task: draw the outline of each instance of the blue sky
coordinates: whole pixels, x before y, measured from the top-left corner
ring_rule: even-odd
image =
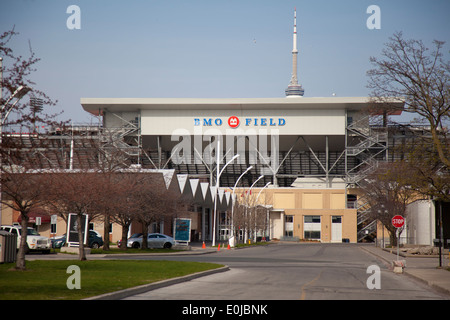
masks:
[[[297,24],[299,35],[299,79],[308,97],[345,96],[368,96],[366,71],[370,68],[369,56],[378,56],[390,36],[397,31],[403,31],[405,38],[421,39],[430,47],[433,39],[445,41],[448,53],[450,36],[450,0],[415,1],[411,0],[345,0],[341,1],[327,0],[221,0],[131,0],[127,1],[105,0],[68,1],[62,0],[1,0],[0,5],[0,33],[14,26],[19,35],[10,44],[16,52],[26,56],[29,39],[37,56],[41,59],[32,78],[37,83],[37,87],[58,102],[58,110],[65,110],[62,118],[80,122],[89,122],[93,120],[80,106],[80,97],[168,97],[223,98],[284,97],[284,90],[290,81],[293,19],[293,9],[297,7]],[[381,8],[381,30],[370,30],[366,27],[367,7],[373,4]],[[78,5],[81,11],[81,30],[69,30],[65,24],[69,16],[66,12],[69,5]]]

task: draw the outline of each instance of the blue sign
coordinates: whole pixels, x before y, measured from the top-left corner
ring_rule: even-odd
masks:
[[[244,118],[242,121],[243,125],[248,127],[249,126],[285,126],[286,122],[285,118]],[[221,118],[194,118],[194,126],[222,126],[223,122]],[[231,116],[226,123],[232,128],[238,127],[241,121],[237,116]]]
[[[174,240],[177,241],[190,242],[191,223],[191,219],[187,219],[177,218],[175,221]]]

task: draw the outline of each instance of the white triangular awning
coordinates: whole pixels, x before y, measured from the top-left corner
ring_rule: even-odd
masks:
[[[230,192],[226,192],[224,194],[225,196],[227,207],[230,203],[231,198],[231,194]]]
[[[192,194],[193,197],[195,198],[195,197],[199,183],[199,179],[190,179],[189,181],[191,186]]]
[[[184,193],[185,187],[187,186],[188,176],[187,174],[178,174],[177,177],[181,193]]]
[[[173,177],[175,174],[175,170],[173,169],[164,169],[160,170],[157,170],[163,174],[164,179],[166,186],[167,190],[168,189],[172,181]]]
[[[224,191],[223,189],[219,189],[218,192],[218,198],[221,203],[223,202],[224,198]]]
[[[206,198],[209,188],[209,183],[200,183],[201,190],[202,192],[203,200],[206,200]],[[212,195],[212,192],[211,193]]]

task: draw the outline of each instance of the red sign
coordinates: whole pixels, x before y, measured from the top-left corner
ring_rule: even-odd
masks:
[[[404,224],[405,220],[404,219],[401,215],[397,215],[392,218],[392,225],[397,228],[401,228]]]
[[[229,116],[228,123],[231,128],[235,128],[239,126],[239,118],[235,116],[231,116],[230,118]]]

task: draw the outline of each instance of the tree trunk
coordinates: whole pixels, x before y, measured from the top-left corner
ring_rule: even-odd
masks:
[[[120,249],[123,250],[127,250],[127,238],[129,230],[129,224],[127,224],[122,226],[122,239]]]
[[[82,222],[84,218],[83,214],[77,214],[78,232],[79,252],[79,260],[82,261],[86,260],[86,257],[84,249],[83,225]]]
[[[29,218],[27,214],[21,213],[21,235],[16,235],[21,237],[19,249],[17,257],[16,265],[15,269],[21,270],[25,270],[26,268],[26,264],[25,255],[28,251],[29,250],[27,242],[27,230]]]
[[[150,224],[151,223],[142,222],[143,228],[142,233],[143,233],[142,237],[142,242],[141,249],[148,249],[148,228]]]
[[[104,217],[104,233],[103,238],[104,236],[103,243],[103,250],[110,250],[109,232],[110,226],[109,214],[105,214]]]

